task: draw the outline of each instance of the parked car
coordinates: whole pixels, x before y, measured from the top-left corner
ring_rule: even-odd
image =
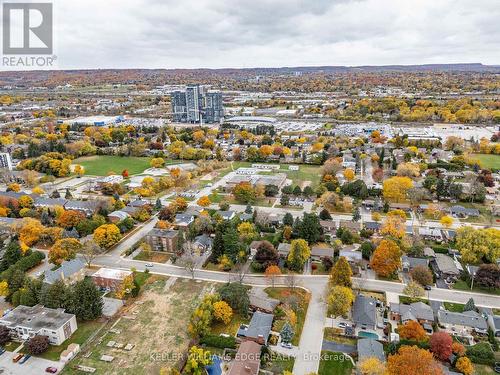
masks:
[[[292,349],[292,345],[290,343],[286,343],[282,342],[281,345],[283,347],[288,349]]]
[[[146,262],[145,267],[153,267],[153,264],[151,263],[147,263]]]
[[[54,374],[57,373],[58,369],[54,367],[47,367],[45,370],[45,372]]]
[[[24,355],[22,359],[19,362],[19,364],[24,364],[30,357],[31,359],[31,355],[27,354],[25,355]]]
[[[19,362],[19,361],[23,356],[23,354],[18,354],[16,355],[12,358],[13,363],[14,362],[15,363]]]
[[[433,288],[429,285],[427,285],[423,288],[426,290],[430,290]]]
[[[349,325],[347,323],[343,322],[339,322],[338,325],[338,327],[343,328],[349,327]]]

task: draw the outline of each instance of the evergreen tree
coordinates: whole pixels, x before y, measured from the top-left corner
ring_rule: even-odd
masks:
[[[332,218],[328,210],[327,209],[323,209],[319,214],[320,219],[323,220],[331,220]]]
[[[224,253],[224,241],[223,236],[228,224],[226,224],[228,223],[224,221],[217,224],[215,231],[215,235],[214,240],[212,246],[211,261],[215,263]]]
[[[59,280],[49,285],[44,285],[40,292],[40,297],[39,299],[40,303],[46,307],[55,309],[60,308],[66,307],[66,298],[67,300],[68,289],[62,281],[63,280]]]
[[[232,262],[236,262],[240,248],[239,237],[238,233],[236,229],[233,225],[229,225],[228,229],[227,229],[225,234],[223,234],[224,254],[230,258]]]
[[[280,333],[281,338],[283,343],[290,343],[294,335],[294,332],[291,326],[287,321],[283,326],[283,327]]]
[[[99,318],[102,314],[103,302],[102,297],[96,285],[91,281],[93,280],[87,278],[74,284],[70,289],[69,297],[67,303],[67,311],[76,315],[78,319],[87,320],[93,320]]]
[[[160,211],[162,208],[162,204],[160,199],[158,197],[155,203],[155,210]]]
[[[247,214],[251,214],[253,213],[253,209],[251,205],[249,203],[246,207],[245,212]]]
[[[39,303],[40,293],[42,286],[42,281],[39,279],[35,279],[27,278],[24,287],[20,290],[21,292],[19,302],[20,305],[29,306],[33,306]]]
[[[314,213],[304,213],[303,218],[301,224],[298,229],[298,237],[304,239],[310,244],[318,242],[321,236],[322,231],[318,216]]]
[[[60,194],[57,189],[53,191],[50,196],[52,198],[57,199],[61,197]]]
[[[9,268],[9,266],[17,262],[21,257],[21,251],[19,243],[17,239],[13,238],[12,238],[6,249],[2,260],[0,264],[0,271],[3,271]]]
[[[476,311],[476,307],[473,298],[470,298],[465,305],[463,310],[464,312],[469,311]]]
[[[67,188],[65,194],[65,199],[72,199],[73,197],[69,189],[70,188]]]
[[[359,206],[355,206],[353,210],[352,217],[352,221],[354,222],[358,222],[361,218],[361,216]]]
[[[284,215],[283,220],[283,225],[288,226],[292,226],[294,225],[294,221],[293,217],[291,213],[288,212]]]

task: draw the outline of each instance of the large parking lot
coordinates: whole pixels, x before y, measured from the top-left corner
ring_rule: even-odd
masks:
[[[32,357],[27,360],[24,364],[14,363],[11,359],[16,355],[13,353],[8,351],[0,355],[0,373],[3,375],[17,375],[21,374],[26,375],[35,375],[46,374],[45,369],[48,367],[56,367],[60,371],[63,367],[61,363],[48,360],[40,358]]]

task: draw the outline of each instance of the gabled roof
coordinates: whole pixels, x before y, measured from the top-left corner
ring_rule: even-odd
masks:
[[[49,270],[45,271],[44,276],[45,274],[44,281],[45,283],[52,284],[58,280],[70,277],[84,268],[85,266],[84,262],[80,258],[76,258],[69,261],[63,261],[60,267],[53,271]]]
[[[373,339],[369,338],[364,338],[366,339],[361,339],[357,341],[357,345],[358,357],[360,361],[366,358],[371,357],[377,357],[380,361],[385,362],[385,356],[383,348],[383,344]]]
[[[403,304],[390,304],[390,308],[391,312],[397,313],[401,315],[402,320],[423,320],[434,321],[434,314],[432,308],[428,305],[422,302],[416,302],[409,305]]]
[[[445,254],[437,253],[435,258],[438,269],[443,273],[453,274],[457,275],[461,274],[455,263],[453,259]]]
[[[467,311],[463,313],[453,312],[445,310],[438,310],[438,318],[439,322],[445,324],[458,325],[470,327],[480,329],[487,329],[487,325],[485,320],[483,316],[474,311]]]
[[[280,255],[288,255],[290,251],[291,247],[291,245],[287,243],[280,243],[278,246],[277,250]]]
[[[271,330],[274,317],[274,315],[270,314],[264,313],[257,311],[253,315],[249,324],[247,328],[240,327],[238,331],[237,336],[252,338],[261,338],[266,342]]]
[[[376,326],[376,306],[377,300],[371,297],[368,297],[360,294],[356,298],[352,308],[353,312],[352,316],[354,322],[358,325]]]

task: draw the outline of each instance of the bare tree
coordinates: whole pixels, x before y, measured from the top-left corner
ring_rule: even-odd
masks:
[[[243,283],[243,282],[248,270],[245,263],[237,262],[234,269],[234,280],[240,283],[240,284]]]
[[[92,239],[89,239],[84,241],[82,245],[83,245],[80,252],[85,260],[86,264],[87,262],[87,267],[91,266],[92,262],[102,251],[101,247]]]
[[[196,267],[195,269],[196,264],[193,258],[191,257],[183,257],[183,258],[181,263],[185,270],[190,274],[192,279],[194,279],[195,271]]]
[[[285,277],[285,282],[288,287],[293,290],[297,287],[298,281],[297,275],[293,272],[289,272]]]

